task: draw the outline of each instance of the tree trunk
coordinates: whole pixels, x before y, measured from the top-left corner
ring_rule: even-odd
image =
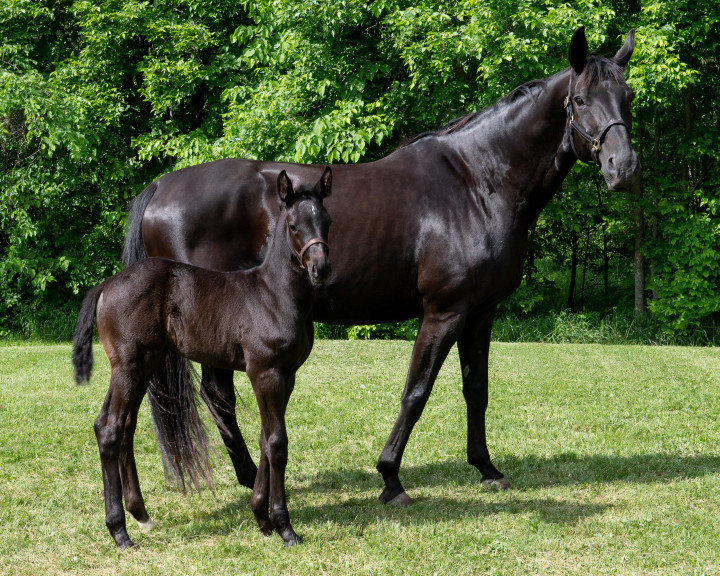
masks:
[[[646,314],[645,285],[645,265],[643,251],[644,229],[644,215],[642,207],[643,191],[643,179],[641,173],[634,186],[633,192],[635,196],[635,207],[633,211],[633,215],[635,227],[634,252],[634,313],[637,318]],[[643,126],[641,120],[636,123],[636,132],[638,143],[638,147],[642,152],[642,144]]]
[[[571,312],[575,313],[575,289],[576,285],[577,263],[578,242],[577,233],[574,229],[571,236],[572,240],[571,270],[570,284],[568,294],[568,307]]]

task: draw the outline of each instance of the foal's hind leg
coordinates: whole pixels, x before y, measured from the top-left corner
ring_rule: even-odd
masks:
[[[155,524],[150,518],[146,510],[139,483],[134,453],[134,435],[137,423],[137,415],[142,399],[142,394],[127,416],[120,454],[120,473],[126,509],[130,512],[143,530],[151,530]]]
[[[112,369],[109,389],[99,415],[94,425],[100,455],[104,489],[106,520],[106,524],[119,549],[123,549],[133,545],[127,532],[125,515],[122,500],[123,490],[120,469],[120,453],[125,431],[125,425],[134,405],[142,398],[143,387],[137,385],[131,376],[120,367]]]
[[[211,368],[203,365],[202,370],[201,395],[208,407],[221,435],[234,467],[239,484],[253,489],[258,469],[251,457],[238,425],[235,410],[236,401],[232,371]]]

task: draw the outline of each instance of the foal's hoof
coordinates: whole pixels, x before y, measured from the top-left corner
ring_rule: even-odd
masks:
[[[407,493],[403,491],[398,495],[392,499],[387,502],[388,505],[395,506],[403,508],[406,508],[411,506],[413,502],[411,498],[407,494]]]
[[[482,480],[482,484],[485,489],[491,490],[504,491],[508,489],[510,485],[509,481],[505,477],[497,479],[488,479]]]
[[[283,537],[285,547],[293,547],[302,544],[302,539],[293,531],[292,533]]]
[[[121,538],[116,539],[116,543],[118,552],[119,552],[133,548],[137,545],[128,537]]]
[[[156,525],[156,524],[152,519],[148,518],[148,520],[143,522],[144,521],[138,521],[139,528],[144,531],[147,532],[152,530]]]

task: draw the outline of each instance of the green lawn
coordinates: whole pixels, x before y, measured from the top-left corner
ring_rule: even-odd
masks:
[[[0,346],[0,574],[27,575],[82,574],[450,574],[622,574],[720,574],[720,349],[598,345],[492,344],[488,443],[496,465],[512,482],[505,493],[482,490],[479,472],[465,463],[465,415],[456,350],[452,352],[405,453],[401,478],[416,505],[406,509],[383,506],[377,499],[383,484],[373,467],[395,419],[412,344],[395,341],[319,341],[301,372],[289,409],[290,456],[287,479],[290,514],[304,545],[286,550],[280,538],[260,535],[248,505],[249,491],[238,486],[214,428],[216,491],[183,496],[166,486],[146,403],[142,410],[136,440],[139,473],[149,512],[159,526],[147,535],[129,518],[129,534],[140,546],[118,555],[104,524],[99,461],[92,426],[107,388],[108,366],[100,347],[95,349],[96,369],[91,385],[77,388],[71,379],[70,346]],[[255,401],[244,375],[237,375],[238,419],[257,461],[258,416]]]

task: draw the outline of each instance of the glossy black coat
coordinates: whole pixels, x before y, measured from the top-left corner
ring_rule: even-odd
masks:
[[[368,324],[420,318],[421,324],[412,355],[399,415],[377,465],[386,483],[381,500],[409,503],[398,476],[403,450],[427,400],[440,367],[454,343],[458,342],[468,425],[467,460],[481,471],[484,480],[504,488],[508,484],[492,463],[486,446],[485,415],[488,399],[488,353],[495,306],[516,289],[521,281],[529,228],[577,160],[594,161],[589,144],[575,133],[573,149],[565,100],[572,85],[570,108],[575,121],[590,133],[600,133],[612,118],[623,121],[607,130],[597,157],[610,190],[629,188],[641,169],[630,139],[632,92],[623,80],[623,71],[634,49],[633,31],[614,58],[588,57],[583,27],[574,33],[569,52],[570,67],[550,77],[521,86],[491,107],[451,123],[441,130],[420,135],[378,162],[333,167],[333,196],[325,203],[334,223],[329,240],[333,261],[333,274],[317,293],[314,320],[340,324]],[[136,200],[131,214],[125,256],[128,263],[148,255],[163,256],[224,271],[261,263],[277,212],[273,184],[281,169],[297,180],[307,179],[318,170],[316,166],[228,159],[171,172],[150,185]],[[255,470],[235,420],[232,374],[207,367],[203,371],[203,388],[209,402],[223,407],[214,414],[241,483],[251,485]]]

